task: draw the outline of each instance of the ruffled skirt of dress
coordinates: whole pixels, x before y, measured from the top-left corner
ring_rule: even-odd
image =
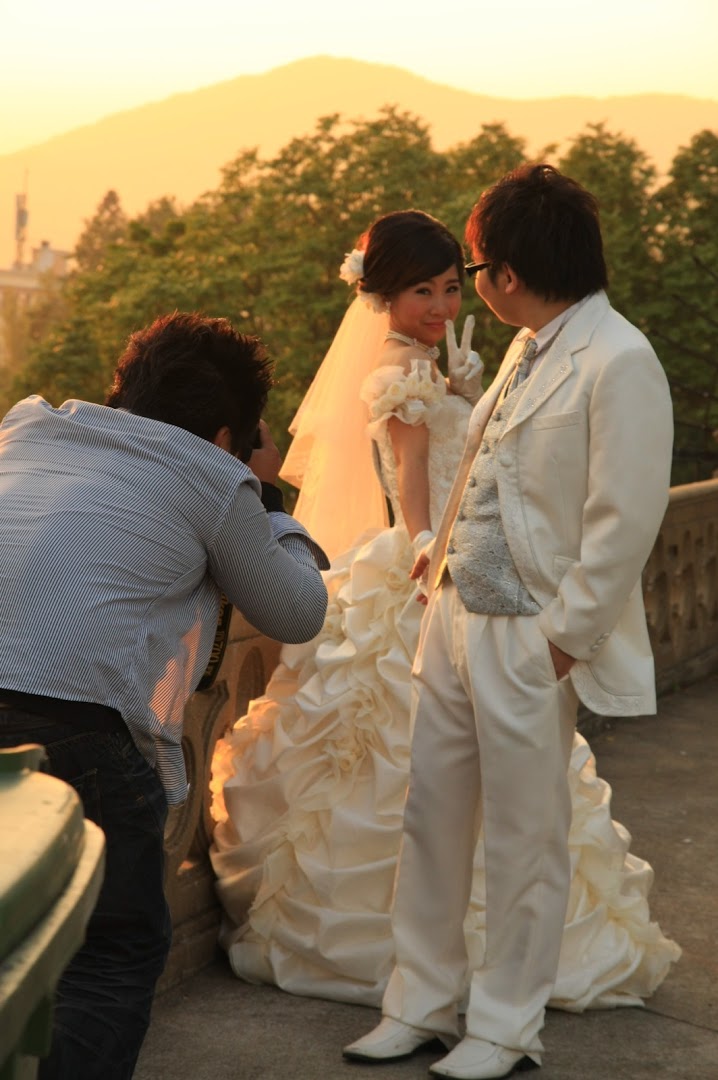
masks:
[[[413,554],[403,529],[381,531],[338,561],[326,576],[330,604],[322,633],[308,645],[287,647],[263,697],[252,702],[229,736],[218,744],[213,767],[214,812],[217,822],[211,855],[225,916],[222,939],[235,974],[247,981],[273,983],[293,993],[378,1006],[393,964],[390,907],[410,758],[409,676],[423,610],[408,576]],[[647,897],[654,877],[649,865],[629,852],[630,835],[610,817],[610,787],[596,776],[594,759],[585,740],[576,734],[569,773],[574,811],[570,839],[573,878],[557,979],[550,1004],[569,1010],[639,1004],[655,990],[681,952],[650,919]],[[478,842],[471,902],[465,925],[470,968],[481,964],[485,940],[483,851]]]

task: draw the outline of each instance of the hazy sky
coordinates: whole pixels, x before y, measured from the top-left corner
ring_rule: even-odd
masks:
[[[517,98],[574,95],[601,96],[661,91],[718,99],[718,0],[319,0],[75,0],[73,0],[0,0],[0,153],[10,152],[118,111],[246,74],[262,72],[300,58],[322,54],[393,64],[439,82],[484,94]]]

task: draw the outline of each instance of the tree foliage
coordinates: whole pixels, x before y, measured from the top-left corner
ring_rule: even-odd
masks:
[[[633,322],[640,322],[654,285],[652,260],[650,251],[656,216],[650,193],[655,179],[655,169],[633,140],[608,132],[603,124],[592,124],[574,139],[569,149],[560,159],[559,168],[594,194],[598,200],[609,278],[612,305]]]
[[[128,220],[122,208],[118,194],[113,190],[109,190],[102,199],[93,217],[85,222],[85,228],[81,234],[74,252],[78,268],[82,271],[95,272],[103,270],[107,254],[114,244],[123,242]]]
[[[23,317],[9,312],[17,342],[14,382],[4,389],[6,404],[25,393],[40,392],[56,404],[68,396],[103,401],[118,353],[130,333],[160,314],[179,308],[228,317],[238,329],[262,336],[275,360],[276,383],[267,417],[281,447],[286,447],[286,428],[324,354],[352,295],[336,273],[343,256],[379,214],[414,206],[430,211],[461,237],[469,211],[482,190],[527,157],[525,140],[511,136],[501,124],[484,124],[473,139],[442,153],[434,150],[427,125],[409,114],[387,106],[376,119],[347,121],[337,114],[321,118],[311,134],[293,139],[272,158],[263,161],[253,149],[242,150],[223,170],[219,186],[185,209],[164,198],[129,220],[115,192],[108,192],[78,240],[74,270],[60,289]],[[557,164],[595,193],[600,203],[613,305],[651,336],[672,380],[679,424],[679,479],[695,479],[714,468],[718,366],[710,344],[718,327],[718,136],[702,131],[676,155],[669,177],[660,186],[653,167],[633,141],[597,123],[576,136]],[[494,371],[514,330],[501,325],[477,300],[467,283],[465,308],[477,316],[476,338],[489,371]],[[542,159],[553,160],[556,148],[547,146]]]
[[[718,468],[718,354],[714,345],[718,334],[718,134],[708,130],[697,133],[688,146],[680,149],[674,159],[667,181],[655,192],[656,220],[654,232],[654,286],[649,311],[649,332],[662,359],[672,387],[676,425],[674,476],[675,482],[687,482],[709,476]]]

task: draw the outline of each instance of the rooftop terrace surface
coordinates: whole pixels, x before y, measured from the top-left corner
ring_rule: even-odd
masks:
[[[599,772],[613,787],[612,813],[633,835],[633,850],[652,863],[656,876],[650,900],[652,916],[683,949],[683,956],[645,1008],[591,1011],[578,1016],[550,1009],[542,1036],[545,1048],[543,1069],[530,1075],[546,1080],[718,1080],[718,677],[714,676],[660,701],[658,717],[612,721],[589,737]],[[215,962],[178,988],[158,997],[134,1080],[358,1080],[411,1080],[425,1077],[437,1055],[424,1051],[405,1061],[374,1066],[344,1063],[340,1048],[369,1030],[380,1016],[367,1008],[289,995],[273,987],[255,987],[235,979],[224,956],[219,953]]]

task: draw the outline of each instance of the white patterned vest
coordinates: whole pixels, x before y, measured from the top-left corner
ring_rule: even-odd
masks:
[[[495,466],[495,453],[500,439],[529,380],[512,390],[497,406],[487,424],[479,450],[473,462],[447,547],[447,564],[450,575],[467,610],[471,612],[492,615],[535,615],[541,610],[520,579],[509,549],[501,516]]]

